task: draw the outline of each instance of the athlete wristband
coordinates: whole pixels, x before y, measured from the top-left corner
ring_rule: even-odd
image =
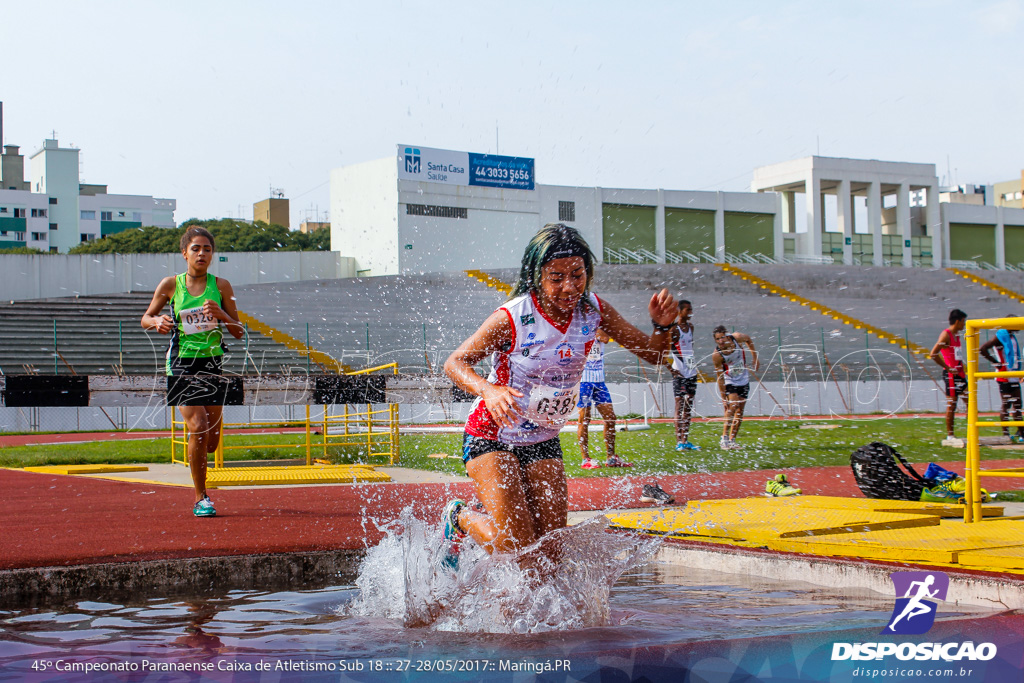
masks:
[[[651,321],[655,331],[658,332],[668,332],[672,330],[673,325],[661,325],[652,319]]]

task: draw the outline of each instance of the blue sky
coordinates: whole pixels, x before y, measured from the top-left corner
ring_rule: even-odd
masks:
[[[1024,57],[1022,0],[963,2],[643,2],[359,2],[60,2],[6,3],[3,11],[6,64],[0,83],[5,116],[4,139],[31,154],[54,129],[61,143],[82,148],[82,181],[108,184],[112,192],[177,198],[177,219],[251,215],[251,205],[279,187],[291,198],[293,227],[309,212],[329,209],[328,173],[335,167],[389,156],[398,142],[477,152],[495,152],[497,132],[501,154],[534,157],[539,183],[698,190],[746,190],[754,167],[814,154],[936,164],[941,180],[980,184],[1018,178],[1024,165],[1020,132],[1024,95],[1018,72]]]

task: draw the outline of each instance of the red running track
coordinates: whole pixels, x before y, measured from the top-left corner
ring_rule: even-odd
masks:
[[[453,497],[472,498],[473,484],[379,484],[231,490],[218,490],[214,495],[219,515],[199,520],[191,515],[192,493],[188,488],[120,482],[76,476],[49,475],[0,469],[0,490],[5,505],[0,544],[0,569],[79,565],[96,563],[362,548],[377,543],[384,534],[376,526],[396,519],[402,509],[411,505],[417,516],[430,520],[439,515],[444,502]],[[848,467],[819,467],[789,470],[676,475],[574,478],[568,481],[571,511],[648,507],[639,500],[641,485],[655,480],[678,500],[735,498],[763,494],[766,479],[782,471],[808,494],[861,497]],[[990,467],[1024,466],[1024,461],[985,462]],[[988,488],[1014,488],[1014,483],[987,481]],[[950,469],[963,470],[961,463],[941,463]]]

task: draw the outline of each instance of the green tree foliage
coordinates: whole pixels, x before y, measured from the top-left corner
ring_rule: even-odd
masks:
[[[46,253],[41,250],[36,248],[22,246],[16,247],[4,248],[0,249],[0,254],[41,254]]]
[[[192,226],[204,227],[213,234],[217,252],[325,251],[330,250],[330,230],[320,230],[310,234],[290,231],[281,225],[270,225],[261,221],[254,224],[229,218],[204,220],[194,218],[173,229],[150,226],[131,229],[78,245],[68,252],[74,254],[119,253],[157,253],[178,252],[180,239],[185,230]]]

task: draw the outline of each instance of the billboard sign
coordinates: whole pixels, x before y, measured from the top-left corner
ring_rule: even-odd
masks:
[[[398,145],[398,175],[399,179],[467,186],[479,186],[509,189],[535,190],[534,159],[436,149],[410,145]]]

